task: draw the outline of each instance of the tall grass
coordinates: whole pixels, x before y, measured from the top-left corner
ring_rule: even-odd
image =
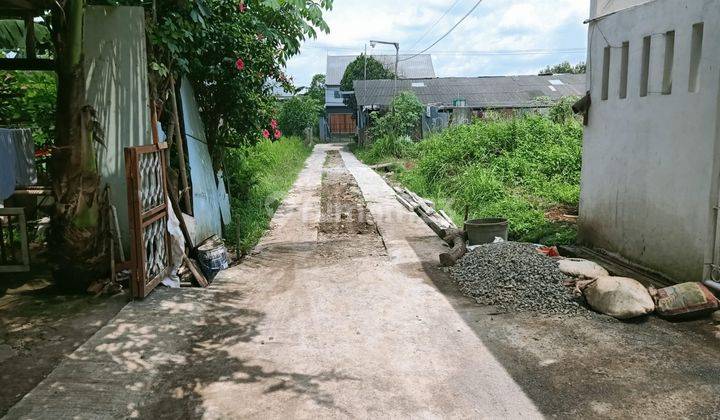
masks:
[[[469,125],[450,128],[423,141],[404,151],[410,169],[398,174],[397,179],[409,188],[442,204],[459,224],[467,207],[471,218],[488,217],[504,217],[510,219],[510,237],[515,240],[557,244],[575,242],[575,226],[550,221],[545,214],[554,209],[573,211],[578,206],[581,162],[582,125],[572,118],[559,123],[538,114],[521,117],[477,122]],[[376,162],[399,157],[377,158],[384,151],[374,145],[358,154],[361,159],[369,157]]]
[[[225,165],[230,189],[233,224],[227,230],[226,239],[231,243],[239,243],[239,252],[246,253],[254,247],[268,228],[270,220],[297,177],[312,149],[296,137],[287,137],[275,142],[264,140],[254,145],[239,149],[229,150],[225,156]]]

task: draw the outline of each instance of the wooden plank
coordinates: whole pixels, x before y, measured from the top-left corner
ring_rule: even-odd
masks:
[[[36,51],[34,19],[33,14],[29,14],[25,17],[24,21],[26,33],[26,57],[29,59],[37,59]]]
[[[209,287],[209,283],[200,270],[191,259],[186,256],[183,257],[185,263],[195,279],[202,288]]]
[[[179,165],[179,172],[182,190],[182,197],[184,206],[186,213],[192,215],[192,204],[190,196],[190,190],[188,180],[185,155],[184,146],[184,140],[182,136],[182,132],[180,123],[178,107],[175,89],[175,82],[172,74],[170,77],[170,96],[174,122],[176,128],[175,131],[175,136],[177,148]],[[178,217],[182,216],[182,211],[179,215]]]

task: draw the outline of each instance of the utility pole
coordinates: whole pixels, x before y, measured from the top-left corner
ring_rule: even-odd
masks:
[[[385,41],[371,40],[370,45],[374,48],[376,44],[380,44],[391,45],[395,47],[396,51],[395,69],[394,86],[394,92],[393,97],[397,96],[397,82],[398,78],[399,58],[399,42],[389,42]]]

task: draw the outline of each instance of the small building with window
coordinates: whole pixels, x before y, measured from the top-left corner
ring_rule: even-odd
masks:
[[[592,0],[588,32],[588,69],[587,82],[591,100],[584,140],[580,211],[580,240],[585,244],[617,254],[632,262],[658,271],[678,282],[707,280],[720,263],[718,215],[720,177],[720,0],[619,0],[612,2]]]
[[[357,127],[357,117],[352,109],[346,106],[344,101],[344,97],[354,92],[342,92],[340,87],[342,79],[349,64],[356,60],[359,56],[349,55],[327,57],[325,121],[321,121],[321,139],[355,135]],[[435,73],[431,55],[427,54],[419,55],[399,55],[398,79],[417,78],[435,78]],[[394,72],[396,55],[373,55],[372,57],[378,61],[389,70]]]

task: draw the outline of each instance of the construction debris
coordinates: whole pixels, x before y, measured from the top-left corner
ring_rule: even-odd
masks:
[[[717,298],[713,294],[707,287],[700,283],[694,283],[690,282],[657,290],[653,288],[650,289],[650,293],[654,299],[657,307],[657,311],[660,316],[671,318],[679,318],[705,315],[718,309],[720,305]]]
[[[573,297],[570,289],[564,285],[567,278],[559,269],[558,264],[552,259],[538,253],[534,245],[511,242],[501,242],[481,245],[466,254],[450,271],[459,284],[461,291],[483,305],[497,306],[504,311],[531,311],[546,314],[586,314],[590,313]]]
[[[619,277],[604,276],[593,280],[578,283],[578,287],[582,292],[588,304],[596,311],[620,319],[631,319],[652,313],[655,309],[655,304],[647,289],[640,283],[634,279]]]
[[[560,259],[558,263],[560,271],[569,276],[582,279],[595,279],[601,277],[605,277],[610,275],[607,270],[598,264],[588,260],[574,258]]]
[[[466,232],[458,229],[450,229],[446,232],[446,236],[443,238],[452,248],[450,252],[440,254],[439,258],[440,260],[441,266],[446,267],[454,266],[467,252],[467,237]]]
[[[393,187],[396,193],[397,200],[408,210],[414,212],[441,238],[446,238],[448,229],[457,229],[457,227],[445,212],[436,210],[432,201],[422,198],[410,190],[398,187]]]

